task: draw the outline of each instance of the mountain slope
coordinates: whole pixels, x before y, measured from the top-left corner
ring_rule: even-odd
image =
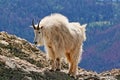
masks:
[[[16,35],[11,35],[5,32],[0,32],[0,80],[74,80],[74,78],[73,78],[68,75],[67,74],[68,66],[67,64],[63,62],[62,65],[62,71],[60,72],[50,72],[49,69],[49,61],[47,61],[46,54],[42,52],[32,44],[23,39],[20,38],[15,36]],[[109,77],[111,80],[115,80],[120,78],[120,70],[118,69],[113,70],[110,72],[106,72],[99,74],[95,72],[91,71],[87,71],[83,69],[79,68],[79,72],[77,76],[77,80],[100,80],[104,79],[107,80]],[[110,75],[105,75],[108,74]]]
[[[120,0],[68,0],[70,1],[66,0],[0,0],[0,31],[5,31],[11,34],[14,34],[31,42],[33,41],[34,35],[32,28],[28,27],[31,25],[31,22],[34,18],[36,23],[44,17],[51,14],[52,13],[60,13],[66,16],[70,21],[75,22],[79,22],[82,24],[86,23],[87,25],[88,23],[87,30],[87,40],[84,45],[84,49],[83,58],[80,64],[80,66],[86,69],[95,71],[100,72],[114,68],[120,68],[120,63],[119,58],[120,56],[119,51],[119,47],[120,41],[118,36],[120,36],[119,29],[120,27],[115,25],[120,23]],[[14,55],[18,55],[19,56],[20,55],[16,54]],[[23,55],[20,56],[24,56],[24,53]]]
[[[113,26],[110,27],[102,30],[98,29],[100,28],[98,26],[97,29],[91,29],[91,32],[88,33],[87,31],[87,39],[89,39],[85,42],[85,46],[88,46],[84,48],[85,50],[83,54],[83,59],[81,65],[83,67],[90,70],[94,70],[98,72],[103,72],[101,71],[109,70],[113,68],[120,68],[120,53],[119,55],[120,51],[120,44],[119,46],[120,42],[120,23],[119,25]],[[88,64],[89,66],[89,67],[87,66]],[[93,30],[93,34],[92,32]],[[89,44],[90,43],[92,44]],[[85,63],[87,64],[84,64]]]

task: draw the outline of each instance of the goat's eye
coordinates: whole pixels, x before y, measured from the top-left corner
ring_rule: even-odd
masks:
[[[39,32],[38,32],[39,34],[41,33]]]

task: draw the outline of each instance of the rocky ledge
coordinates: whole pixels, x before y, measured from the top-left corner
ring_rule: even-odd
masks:
[[[49,69],[49,62],[46,57],[46,54],[41,51],[34,45],[24,39],[22,39],[14,35],[11,35],[5,32],[0,32],[0,80],[75,80],[75,79],[71,77],[68,75],[67,74],[68,65],[64,62],[62,64],[62,71],[58,72],[59,71],[54,72],[50,72]],[[76,80],[120,80],[120,69],[114,69],[110,71],[103,72],[98,74],[98,73],[92,71],[88,71],[84,69],[79,68],[79,73],[78,71],[77,79]]]

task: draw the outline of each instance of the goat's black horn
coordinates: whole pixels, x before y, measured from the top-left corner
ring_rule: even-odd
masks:
[[[34,24],[34,18],[32,21],[32,25],[35,30],[36,28]]]

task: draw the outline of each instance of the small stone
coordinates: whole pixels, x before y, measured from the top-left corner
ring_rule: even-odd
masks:
[[[34,80],[30,77],[26,76],[21,80]]]

